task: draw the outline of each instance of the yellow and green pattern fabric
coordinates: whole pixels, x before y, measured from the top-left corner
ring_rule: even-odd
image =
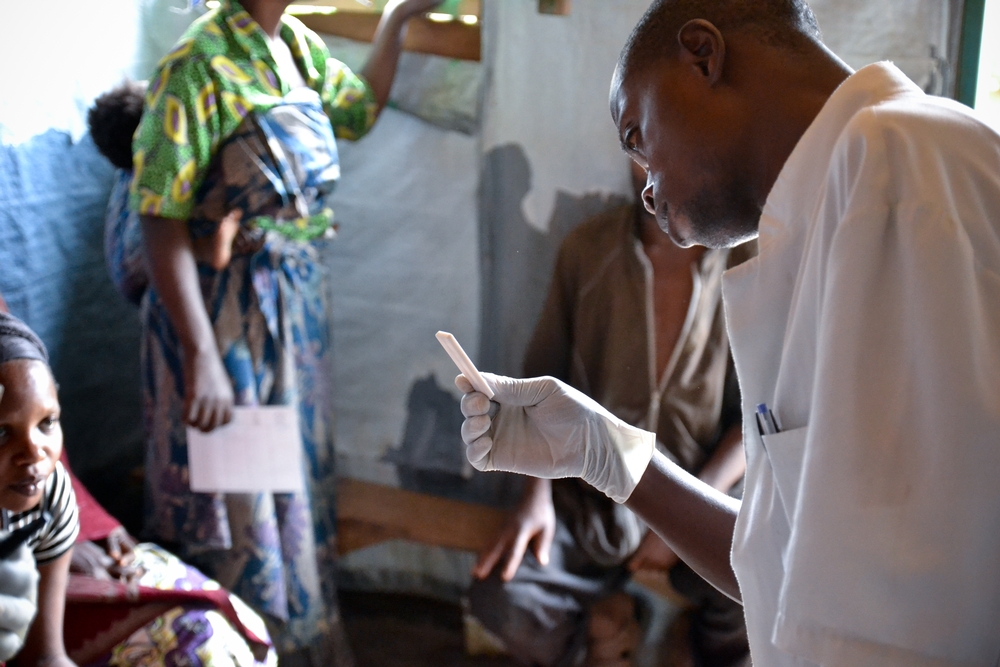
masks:
[[[130,207],[141,214],[186,220],[191,213],[196,193],[216,152],[251,112],[264,112],[280,104],[291,88],[280,77],[264,32],[236,0],[223,0],[222,4],[193,23],[175,47],[160,62],[148,88],[144,114],[133,141],[134,163]],[[340,62],[331,58],[323,41],[294,17],[284,16],[279,35],[288,46],[308,86],[318,93],[338,139],[358,139],[370,129],[378,112],[374,93],[366,82]]]

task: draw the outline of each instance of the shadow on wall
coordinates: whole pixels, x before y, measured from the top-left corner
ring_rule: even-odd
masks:
[[[546,232],[534,228],[522,214],[521,202],[531,189],[531,169],[523,149],[514,143],[493,148],[486,156],[480,194],[483,303],[483,320],[479,365],[482,369],[517,376],[521,375],[522,359],[547,293],[558,248],[565,236],[580,223],[612,207],[620,206],[628,201],[623,196],[592,194],[575,197],[560,191]],[[512,506],[520,496],[520,476],[474,471],[466,460],[460,432],[463,419],[456,396],[439,385],[432,374],[413,383],[408,396],[406,423],[401,445],[388,451],[382,461],[395,464],[403,489],[496,506]]]
[[[558,192],[552,216],[545,233],[533,227],[523,215],[521,203],[532,187],[531,167],[523,150],[518,144],[506,144],[493,149],[486,154],[480,193],[481,257],[482,264],[483,316],[479,364],[483,370],[517,376],[521,375],[523,356],[538,318],[549,286],[558,248],[568,232],[584,221],[604,211],[627,203],[625,196],[591,193],[576,197],[562,191]]]
[[[520,476],[504,473],[481,473],[472,468],[465,457],[465,446],[461,439],[461,427],[463,420],[458,399],[439,385],[432,374],[413,383],[407,401],[407,417],[402,441],[398,447],[387,451],[381,461],[395,464],[401,487],[406,490],[499,507],[513,507],[520,495]]]

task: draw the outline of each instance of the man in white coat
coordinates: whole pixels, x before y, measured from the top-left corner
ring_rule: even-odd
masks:
[[[821,44],[814,16],[802,0],[656,0],[626,43],[612,82],[611,108],[624,148],[649,173],[643,201],[680,245],[730,246],[758,235],[759,256],[726,274],[724,288],[728,327],[741,385],[748,469],[743,504],[712,490],[653,451],[653,434],[628,426],[585,397],[551,378],[522,380],[486,375],[496,392],[492,404],[460,375],[469,459],[481,470],[509,470],[541,477],[578,476],[640,514],[685,561],[721,590],[744,603],[754,666],[897,667],[1000,665],[1000,137],[958,103],[927,96],[891,64],[877,63],[855,73]]]

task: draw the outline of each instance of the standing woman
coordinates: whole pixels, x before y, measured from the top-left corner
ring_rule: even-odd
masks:
[[[312,241],[330,233],[333,215],[325,201],[339,175],[335,138],[356,139],[368,131],[387,100],[401,48],[402,31],[408,19],[433,7],[440,0],[392,0],[384,11],[369,60],[359,76],[331,57],[321,40],[298,21],[283,14],[290,0],[222,0],[221,5],[196,21],[161,63],[148,88],[143,118],[133,140],[134,168],[130,207],[140,215],[150,283],[142,302],[145,423],[147,432],[147,529],[155,540],[168,544],[277,623],[276,642],[282,658],[300,654],[315,664],[348,665],[351,661],[336,605],[333,433],[328,414],[328,340],[322,273]],[[307,490],[300,494],[202,494],[189,491],[185,426],[209,431],[229,421],[234,404],[296,405],[299,409]]]

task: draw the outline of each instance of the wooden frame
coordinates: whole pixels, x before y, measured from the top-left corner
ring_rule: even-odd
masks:
[[[387,3],[383,0],[296,0],[292,4],[292,8],[301,7],[309,7],[325,9],[341,12],[373,13],[380,13],[382,7]],[[459,15],[473,15],[477,17],[481,16],[481,0],[450,0],[445,9],[451,13]]]
[[[404,50],[464,60],[479,61],[481,57],[481,33],[478,23],[471,25],[459,21],[437,22],[422,17],[411,19],[404,41]],[[313,31],[371,43],[379,20],[379,14],[356,12],[338,12],[330,14],[299,14],[295,16]]]
[[[342,555],[392,540],[401,540],[477,553],[490,546],[508,517],[505,511],[484,505],[448,499],[354,479],[343,478],[338,481],[337,502],[338,552]],[[642,570],[632,575],[636,582],[670,600],[677,606],[685,607],[691,604],[672,588],[667,571]]]
[[[429,545],[476,552],[486,547],[500,529],[506,519],[505,512],[488,506],[443,498],[353,479],[338,479],[337,502],[338,526],[338,552],[344,554],[386,541],[400,539]]]

